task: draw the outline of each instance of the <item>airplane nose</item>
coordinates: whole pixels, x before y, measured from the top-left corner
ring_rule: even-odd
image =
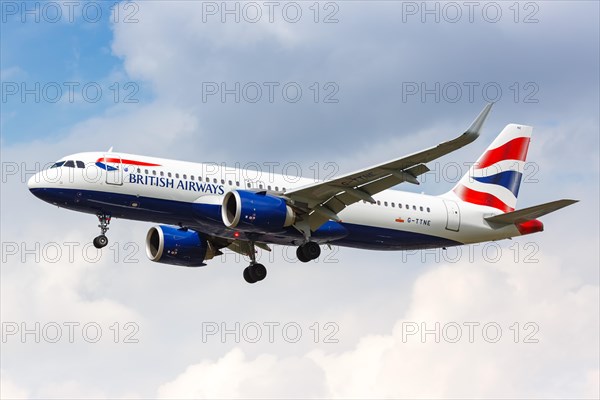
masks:
[[[40,187],[40,180],[39,173],[36,173],[28,179],[27,185],[30,190]]]
[[[49,201],[49,194],[50,196],[48,185],[43,178],[40,171],[28,179],[27,184],[29,191],[36,197],[40,199],[45,201]]]

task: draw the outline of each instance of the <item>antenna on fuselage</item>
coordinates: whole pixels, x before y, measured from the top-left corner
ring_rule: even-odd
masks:
[[[111,153],[113,150],[113,146],[111,146],[107,152],[107,153]]]

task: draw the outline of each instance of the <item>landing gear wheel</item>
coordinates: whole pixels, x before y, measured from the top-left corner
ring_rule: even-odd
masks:
[[[267,274],[267,270],[265,266],[261,264],[254,264],[245,268],[243,272],[243,276],[246,281],[247,282],[252,284],[261,281],[265,278]]]
[[[302,245],[301,247],[300,245],[297,249],[296,253],[298,260],[304,263],[306,263],[310,261],[310,259],[305,256]]]
[[[250,271],[251,266],[247,267],[246,267],[243,272],[243,276],[246,282],[252,284],[256,283],[257,282],[251,274]]]
[[[311,260],[317,259],[320,255],[321,253],[321,249],[319,245],[315,242],[307,242],[304,246],[304,251],[306,256]]]
[[[267,275],[267,270],[265,266],[261,264],[255,264],[250,267],[250,274],[258,281],[262,281]]]
[[[100,235],[93,239],[93,244],[96,248],[100,249],[104,247],[108,244],[108,238],[104,235]]]
[[[307,262],[316,259],[320,256],[321,252],[320,246],[315,242],[308,242],[298,247],[297,251],[297,255],[298,259],[302,262]]]

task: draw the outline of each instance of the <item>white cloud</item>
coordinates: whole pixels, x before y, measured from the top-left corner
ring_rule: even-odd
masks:
[[[24,399],[31,398],[27,390],[18,386],[12,381],[8,378],[7,378],[4,370],[1,371],[0,386],[0,398],[5,399]]]
[[[598,307],[588,309],[598,296],[598,286],[585,285],[574,288],[568,273],[561,272],[555,261],[546,260],[536,265],[507,265],[489,268],[472,264],[442,266],[423,276],[416,282],[411,306],[405,318],[397,323],[391,336],[366,338],[358,344],[356,350],[340,355],[326,355],[320,352],[313,354],[313,358],[326,370],[332,397],[377,397],[464,398],[581,397],[588,396],[589,377],[595,370],[598,329]],[[419,335],[403,337],[412,322],[425,322],[428,329],[432,329],[436,320],[443,326],[450,323],[480,322],[479,327],[474,330],[474,343],[467,343],[467,327],[463,326],[463,336],[457,344],[444,343],[443,332],[440,344],[436,343],[433,335],[427,335],[423,344]],[[499,343],[487,343],[480,328],[488,322],[498,323],[503,329]],[[522,343],[525,338],[524,323],[535,322],[540,329],[534,336],[540,343]],[[509,329],[515,321],[520,323],[519,343],[514,343],[514,332]],[[556,349],[560,349],[561,358],[556,359]],[[540,387],[539,381],[549,382],[545,387]],[[450,330],[449,337],[454,337],[454,331]]]
[[[314,363],[306,358],[287,358],[281,359],[274,355],[261,355],[252,360],[248,360],[243,351],[238,348],[234,348],[215,362],[205,361],[188,367],[186,371],[173,380],[159,387],[157,398],[277,398],[283,395],[289,398],[297,398],[318,397],[320,393],[321,373]]]
[[[586,284],[571,276],[568,267],[549,257],[542,257],[542,262],[534,264],[504,263],[493,265],[463,262],[452,265],[442,265],[423,275],[415,283],[410,306],[403,318],[398,320],[391,334],[363,336],[352,350],[341,353],[313,350],[294,362],[308,367],[308,378],[302,373],[295,375],[303,384],[321,388],[315,397],[350,398],[533,398],[562,397],[593,398],[598,396],[597,356],[598,352],[598,287]],[[238,398],[253,397],[287,397],[293,394],[303,395],[284,385],[291,359],[271,354],[262,354],[250,361],[240,349],[235,349],[213,362],[207,360],[189,367],[174,380],[160,386],[158,393],[160,397]],[[436,322],[440,323],[438,344],[432,332],[421,336],[423,327],[435,331]],[[455,324],[460,326],[462,335],[456,343],[451,343],[456,337]],[[322,375],[305,361],[312,360],[322,371]],[[496,325],[502,330],[496,344]],[[471,336],[467,323],[475,323]],[[248,384],[262,381],[265,386]],[[415,326],[419,331],[413,334]]]

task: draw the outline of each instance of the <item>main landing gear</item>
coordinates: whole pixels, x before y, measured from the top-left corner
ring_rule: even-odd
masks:
[[[267,270],[264,265],[256,262],[256,255],[254,243],[251,242],[247,253],[251,259],[250,265],[244,269],[243,274],[245,281],[252,284],[263,280],[267,275]],[[309,241],[297,248],[297,257],[302,262],[307,262],[316,259],[320,256],[321,252],[320,246],[315,242]]]
[[[301,245],[297,249],[296,254],[299,261],[305,263],[318,258],[320,256],[321,252],[320,246],[315,242],[309,241]]]
[[[105,235],[109,228],[108,227],[111,219],[110,215],[102,213],[98,213],[97,216],[100,223],[98,226],[101,230],[101,234],[93,239],[93,245],[99,249],[105,247],[108,243],[108,239]]]
[[[256,253],[255,249],[254,242],[251,242],[250,245],[249,255],[251,259],[250,265],[243,270],[243,276],[246,281],[247,282],[252,284],[263,280],[267,275],[267,271],[266,267],[262,264],[256,262]]]

